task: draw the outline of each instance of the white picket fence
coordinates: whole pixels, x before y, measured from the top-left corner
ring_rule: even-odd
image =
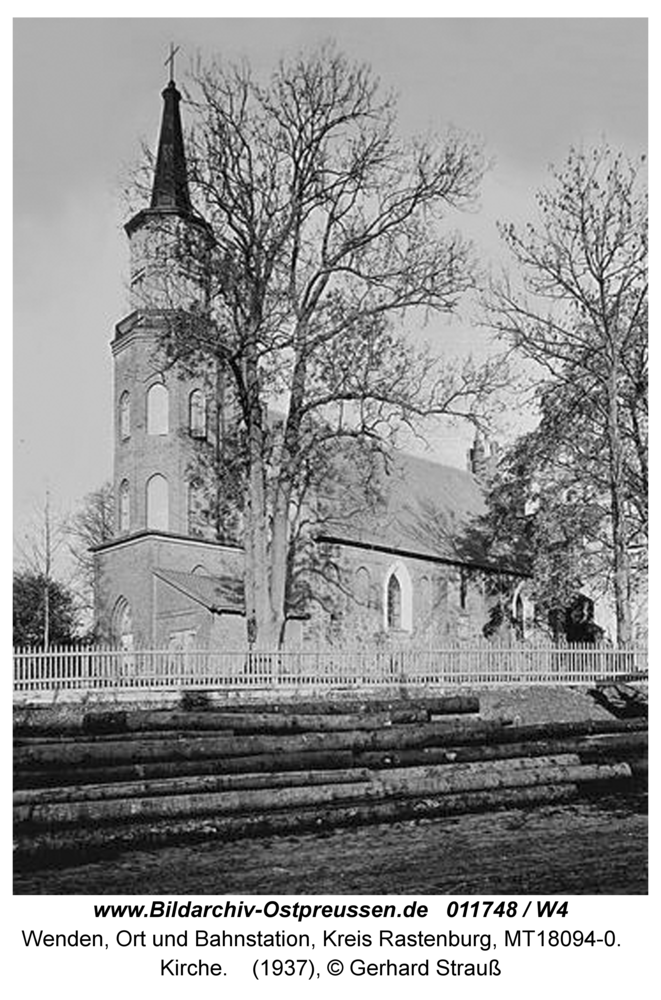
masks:
[[[346,650],[255,652],[134,650],[51,648],[47,652],[19,648],[14,653],[14,689],[15,693],[70,691],[217,689],[364,687],[402,685],[466,686],[592,684],[617,678],[646,681],[648,669],[647,649],[640,648],[603,648],[591,646],[500,647],[486,646],[454,646],[433,650]]]

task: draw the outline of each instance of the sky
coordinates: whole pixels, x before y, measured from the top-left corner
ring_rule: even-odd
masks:
[[[142,139],[155,146],[161,111],[160,91],[168,79],[164,63],[171,40],[181,48],[176,77],[185,83],[185,70],[195,56],[249,60],[258,75],[268,72],[280,57],[331,39],[352,59],[369,62],[385,88],[399,93],[399,126],[405,135],[442,130],[449,124],[481,137],[491,163],[476,210],[459,221],[486,263],[500,259],[495,220],[521,221],[534,216],[534,192],[547,181],[549,164],[562,162],[571,144],[587,146],[605,139],[634,157],[647,149],[647,24],[643,18],[425,19],[30,18],[14,21],[14,519],[19,536],[49,490],[54,510],[64,514],[112,475],[112,371],[109,345],[115,324],[128,312],[126,290],[128,244],[122,227],[127,215],[121,196],[122,179],[138,157]],[[471,431],[457,427],[433,432],[429,456],[463,468]],[[467,309],[441,334],[450,353],[481,351],[483,344]]]

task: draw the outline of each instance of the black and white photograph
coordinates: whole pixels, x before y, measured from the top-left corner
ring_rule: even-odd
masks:
[[[403,897],[638,896],[648,895],[648,553],[647,20],[642,17],[18,18],[14,21],[14,177],[13,891],[16,896],[399,896]]]

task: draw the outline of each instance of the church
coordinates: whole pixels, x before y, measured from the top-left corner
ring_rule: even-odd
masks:
[[[171,303],[171,291],[159,293],[152,263],[162,254],[164,242],[183,232],[189,240],[205,240],[208,226],[191,205],[178,89],[172,79],[163,92],[162,118],[150,200],[125,226],[130,250],[130,312],[117,324],[111,346],[114,371],[114,463],[115,531],[113,539],[95,548],[95,598],[98,637],[121,648],[241,650],[247,643],[240,518],[236,532],[219,533],[203,515],[203,498],[196,460],[201,448],[220,450],[232,424],[232,405],[217,404],[223,388],[213,370],[188,373],[165,359],[159,347],[160,324]],[[484,511],[483,483],[497,455],[477,436],[465,471],[399,452],[394,454],[380,478],[381,496],[373,510],[325,520],[315,533],[314,544],[321,561],[333,566],[336,586],[331,600],[311,600],[289,612],[284,639],[290,647],[369,644],[430,649],[454,642],[482,639],[488,625],[504,615],[522,633],[531,615],[523,575],[474,560],[455,544],[455,536]],[[151,307],[144,308],[146,286]]]

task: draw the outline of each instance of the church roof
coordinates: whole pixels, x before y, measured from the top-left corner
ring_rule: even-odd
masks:
[[[472,473],[405,453],[392,454],[378,476],[376,501],[372,504],[364,503],[352,511],[349,518],[344,511],[328,518],[318,539],[385,550],[456,563],[491,568],[477,548],[471,545],[471,526],[486,510],[482,489]]]
[[[159,578],[213,613],[222,614],[236,614],[243,615],[245,611],[244,584],[242,578],[226,576],[210,576],[197,573],[177,571],[158,568],[153,571]],[[290,608],[287,618],[307,617]]]
[[[212,612],[244,614],[244,595],[243,580],[228,576],[208,576],[196,573],[177,571],[159,568],[154,570],[155,574],[160,578]]]

